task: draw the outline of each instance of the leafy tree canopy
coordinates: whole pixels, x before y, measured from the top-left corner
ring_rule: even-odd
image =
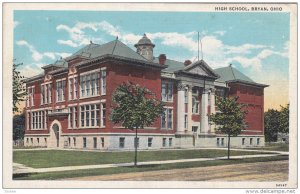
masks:
[[[13,63],[13,112],[15,113],[20,111],[18,106],[21,101],[25,101],[25,98],[27,94],[25,89],[24,80],[24,76],[22,76],[20,72],[17,69],[18,65],[19,66],[23,64],[17,64]]]
[[[241,133],[241,131],[245,129],[246,127],[245,116],[247,112],[246,111],[244,107],[247,105],[245,105],[237,102],[238,98],[236,97],[232,98],[222,97],[217,97],[216,100],[216,105],[218,108],[218,112],[214,114],[213,113],[210,117],[211,122],[215,124],[216,126],[216,130],[231,136],[236,136]]]

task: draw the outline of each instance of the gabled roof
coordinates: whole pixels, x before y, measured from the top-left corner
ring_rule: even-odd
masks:
[[[238,82],[247,84],[260,86],[265,87],[269,86],[267,85],[257,83],[250,78],[244,74],[242,73],[231,65],[227,66],[229,67],[224,67],[215,69],[214,71],[220,75],[220,78],[215,81],[228,82]]]
[[[145,61],[149,61],[148,60],[137,53],[129,47],[120,41],[119,40],[115,40],[102,45],[92,43],[86,46],[75,53],[66,59],[69,60],[78,56],[81,57],[85,58],[90,59],[107,55],[113,55],[130,59]]]
[[[184,63],[177,61],[169,59],[166,59],[165,64],[168,67],[163,70],[163,71],[172,73],[179,70],[184,68],[185,67]],[[159,58],[157,57],[155,57],[153,61],[153,62],[158,63],[159,63]]]
[[[219,68],[215,69],[215,73],[216,71],[220,76],[221,77],[217,80],[220,81],[224,81],[224,82],[228,81],[241,80],[249,82],[254,82],[253,80],[239,71],[235,68],[234,68],[230,65],[231,66]]]
[[[214,72],[214,70],[210,68],[204,60],[200,60],[186,66],[180,70],[173,72],[178,74],[182,73],[188,75],[198,76],[210,78],[215,79],[219,78],[219,76],[218,74]]]

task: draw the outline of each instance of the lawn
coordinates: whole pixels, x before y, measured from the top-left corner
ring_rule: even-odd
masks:
[[[246,148],[249,149],[254,149],[259,151],[260,150],[278,151],[283,151],[288,152],[289,150],[289,144],[283,143],[265,143],[265,146],[264,147],[256,148]]]
[[[42,173],[19,175],[14,175],[13,180],[52,180],[70,178],[74,177],[93,176],[97,176],[111,174],[116,174],[134,172],[140,172],[160,170],[178,169],[183,168],[203,167],[210,166],[226,165],[235,164],[245,163],[262,162],[273,161],[288,160],[288,155],[280,155],[278,156],[274,156],[258,158],[235,159],[233,160],[222,160],[208,161],[196,162],[174,163],[170,164],[154,165],[143,166],[133,167],[134,166],[128,167],[118,167],[114,168],[96,169],[92,169],[78,170],[68,171],[54,172]]]
[[[23,164],[30,167],[37,168],[43,168],[54,167],[67,166],[90,165],[101,164],[118,163],[122,163],[133,162],[134,152],[96,152],[80,151],[58,150],[24,150],[20,151],[13,151],[13,162]],[[228,155],[226,150],[200,149],[202,150],[171,150],[149,151],[138,151],[138,161],[147,161],[170,160],[182,159],[201,158],[205,158],[220,157]],[[231,150],[231,156],[242,155],[267,154],[257,151],[258,152],[237,151]]]

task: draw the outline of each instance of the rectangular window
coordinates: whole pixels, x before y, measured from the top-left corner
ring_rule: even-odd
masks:
[[[48,86],[48,96],[47,94],[48,99],[47,103],[51,103],[52,101],[52,85],[51,84],[47,84]]]
[[[187,129],[188,127],[188,116],[189,115],[185,114],[184,119],[184,128]]]
[[[28,87],[27,90],[28,95],[27,98],[27,107],[34,106],[34,86],[30,86],[32,87]]]
[[[139,148],[139,138],[134,138],[134,146],[138,148]]]
[[[85,73],[85,74],[80,76],[80,81],[81,93],[81,97],[86,97],[99,95],[99,71],[97,72]],[[76,82],[77,84],[77,80],[75,79],[74,79],[74,83]],[[74,88],[74,92],[75,91],[75,89],[77,94],[77,89]],[[106,87],[106,81],[105,83],[105,89]]]
[[[81,127],[84,127],[86,125],[84,124],[85,118],[85,111],[84,113],[85,109],[83,108],[86,106],[81,106],[81,111],[80,115],[81,123]]]
[[[85,108],[85,117],[86,121],[85,122],[85,126],[90,126],[90,105],[86,105]]]
[[[106,104],[105,103],[101,103],[101,125],[103,128],[106,124]]]
[[[39,144],[39,138],[37,138],[37,144]]]
[[[35,112],[31,112],[31,114],[30,118],[27,119],[30,119],[30,122],[27,123],[31,123],[31,129],[37,129],[41,130],[42,129],[46,129],[47,127],[47,111],[33,111]]]
[[[77,77],[74,77],[74,95],[73,99],[77,99],[78,97],[78,92],[77,88],[78,86],[78,82]]]
[[[260,138],[257,138],[257,145],[260,145]]]
[[[69,78],[69,88],[68,86],[69,92],[69,100],[75,99],[74,98],[74,78]]]
[[[106,94],[106,70],[101,70],[101,94],[104,95]]]
[[[105,142],[104,141],[104,137],[101,137],[101,144],[102,148],[104,148]]]
[[[29,143],[29,138],[26,138],[26,143]]]
[[[221,145],[224,146],[224,138],[222,138],[221,141]]]
[[[125,138],[124,137],[120,137],[119,140],[119,148],[124,148],[125,146]]]
[[[91,105],[91,126],[95,126],[95,105],[93,105],[95,104]]]
[[[242,138],[242,145],[245,145],[245,138]]]
[[[220,138],[217,138],[217,146],[221,145],[220,144]]]
[[[56,94],[57,100],[55,101],[60,102],[61,102],[65,100],[65,85],[66,81],[64,80],[60,80],[62,81],[57,81],[56,84]]]
[[[173,101],[173,83],[171,82],[167,82],[163,81],[162,84],[161,88],[162,90],[162,101],[166,101],[171,102]]]
[[[83,148],[86,148],[87,146],[87,142],[86,137],[83,137]]]
[[[71,139],[72,138],[68,137],[68,145],[70,148],[71,144]]]
[[[84,97],[85,95],[85,76],[80,76],[80,80],[81,92],[81,97]]]
[[[166,109],[165,107],[164,112],[161,117],[161,124],[163,129],[172,129],[173,127],[173,109],[167,108]]]
[[[45,97],[44,92],[44,85],[42,85],[40,86],[41,92],[41,96],[40,101],[41,99],[41,105],[45,103],[44,98]]]
[[[76,146],[76,137],[73,137],[73,144],[75,148]]]
[[[250,138],[250,145],[254,144],[253,143],[253,138]]]
[[[44,138],[45,146],[47,146],[47,138]]]
[[[96,109],[95,110],[96,114],[95,118],[96,116],[96,126],[100,126],[100,105],[98,104],[96,104]]]
[[[81,127],[94,127],[99,126],[99,109],[100,105],[98,104],[93,104],[89,105],[84,105],[80,107],[80,113]],[[77,126],[77,108],[73,110],[74,114],[74,126]],[[105,110],[105,107],[104,108]]]
[[[85,85],[86,91],[86,96],[92,96],[90,93],[90,85],[91,81],[90,78],[91,80],[91,75],[89,74],[90,75],[86,75],[86,87]]]
[[[173,110],[172,109],[168,109],[168,129],[172,129],[173,120],[172,119],[173,115],[172,117],[172,112]]]
[[[169,138],[169,147],[172,147],[172,138]]]
[[[153,138],[148,138],[148,147],[152,147],[152,144]]]
[[[93,139],[93,146],[96,150],[97,146],[97,138],[95,136]]]
[[[162,141],[162,146],[165,147],[166,147],[166,138],[163,138]]]
[[[195,134],[197,132],[198,128],[197,126],[192,126],[192,130]]]
[[[167,113],[167,109],[164,109],[164,111],[161,118],[162,128],[166,128],[167,118],[166,120]]]
[[[199,104],[200,106],[199,99],[199,89],[197,88],[193,88],[192,91],[192,113],[194,114],[198,114],[199,112]]]

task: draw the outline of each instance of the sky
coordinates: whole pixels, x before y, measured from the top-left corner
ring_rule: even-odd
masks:
[[[265,110],[272,108],[277,109],[288,103],[289,55],[290,31],[289,27],[290,19],[289,13],[229,12],[150,12],[142,11],[136,12],[104,11],[19,11],[14,11],[14,57],[17,63],[24,63],[20,68],[21,73],[27,77],[42,73],[42,66],[53,63],[61,57],[65,58],[91,42],[102,44],[115,40],[117,36],[124,43],[135,50],[134,45],[145,33],[155,45],[154,55],[166,54],[167,58],[183,62],[188,59],[192,61],[197,60],[198,50],[198,32],[199,32],[202,45],[203,59],[212,68],[224,67],[231,64],[240,71],[259,83],[270,85],[265,91]]]

